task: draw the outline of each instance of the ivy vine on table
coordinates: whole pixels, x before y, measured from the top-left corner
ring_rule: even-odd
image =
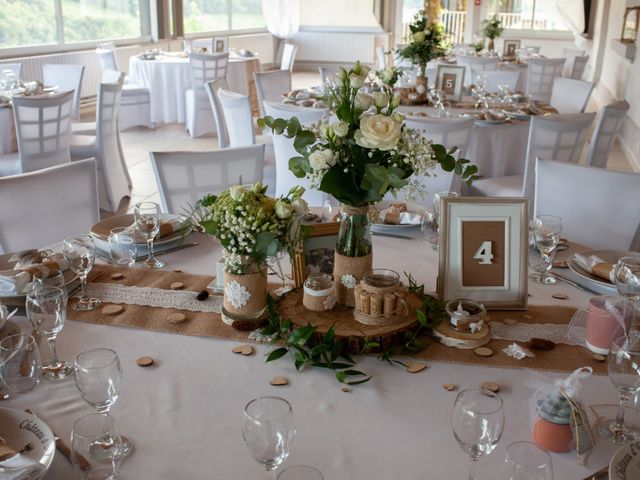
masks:
[[[321,340],[316,327],[310,324],[296,328],[291,320],[282,318],[278,310],[278,300],[268,297],[269,322],[267,326],[261,330],[261,334],[272,337],[271,344],[279,346],[267,354],[266,362],[276,361],[289,353],[298,372],[302,371],[309,366],[329,369],[333,371],[338,382],[350,385],[356,385],[368,382],[372,377],[361,371],[354,368],[357,363],[347,350],[347,345],[343,340],[335,336],[335,324],[331,326]],[[416,310],[417,325],[404,333],[403,344],[389,347],[377,354],[377,358],[391,364],[395,363],[405,365],[402,361],[392,358],[397,355],[416,353],[426,348],[429,342],[422,337],[446,316],[444,303],[425,293],[424,286],[417,284],[411,274],[406,273],[409,291],[419,296],[422,302],[420,308]],[[363,340],[359,353],[366,354],[380,347],[380,343]]]

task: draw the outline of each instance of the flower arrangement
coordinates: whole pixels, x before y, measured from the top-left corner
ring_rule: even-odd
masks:
[[[218,195],[208,195],[198,202],[196,224],[200,230],[217,238],[227,253],[226,268],[229,273],[242,274],[249,265],[261,267],[266,263],[268,257],[273,256],[286,248],[295,248],[300,240],[300,223],[302,218],[308,211],[307,204],[301,197],[304,192],[304,187],[297,187],[291,190],[288,195],[277,199],[266,195],[267,186],[257,183],[248,188],[238,185],[224,191]]]
[[[385,68],[377,71],[376,70],[375,74],[382,84],[387,94],[392,94],[394,86],[402,75],[404,73],[397,67],[393,66],[389,66]]]
[[[492,40],[499,37],[502,33],[504,29],[502,23],[497,14],[490,18],[486,19],[482,22],[482,29],[484,36]]]
[[[437,58],[445,56],[451,48],[451,43],[442,25],[434,21],[428,19],[423,10],[421,10],[415,15],[414,20],[409,26],[411,34],[410,43],[398,52],[401,57],[411,60],[413,64],[420,65],[421,72],[421,76],[425,75],[426,66],[428,62]]]

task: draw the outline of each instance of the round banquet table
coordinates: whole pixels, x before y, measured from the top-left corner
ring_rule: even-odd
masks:
[[[131,83],[149,88],[151,99],[151,122],[156,123],[186,123],[184,91],[192,87],[191,69],[188,58],[181,58],[176,56],[160,55],[154,60],[143,60],[136,55],[131,57],[129,63],[129,75]],[[253,72],[260,71],[260,63],[258,57],[247,57],[233,56],[228,59],[227,80],[230,89],[239,93],[251,96],[253,102],[255,95]]]
[[[122,361],[124,376],[120,397],[112,410],[122,433],[132,440],[135,452],[123,463],[121,479],[197,478],[242,479],[271,478],[250,456],[240,434],[243,406],[258,395],[278,395],[290,400],[295,414],[297,432],[287,464],[309,464],[321,469],[326,480],[365,480],[399,478],[403,480],[467,478],[468,458],[453,438],[449,417],[456,394],[442,389],[444,383],[455,383],[462,389],[476,387],[486,380],[501,383],[506,417],[505,432],[493,454],[479,461],[478,474],[480,479],[494,479],[510,442],[531,439],[526,403],[532,391],[523,385],[524,370],[429,362],[429,369],[414,375],[371,357],[361,357],[357,367],[374,377],[346,394],[330,372],[316,368],[297,373],[288,357],[266,365],[264,355],[270,348],[258,344],[256,356],[243,357],[230,352],[237,342],[93,324],[68,320],[57,340],[59,359],[73,360],[79,352],[97,347],[115,348]],[[92,411],[80,396],[71,377],[57,382],[45,381],[33,391],[2,402],[0,406],[18,409],[32,408],[62,439],[69,439],[72,421]],[[420,239],[402,239],[375,236],[374,241],[374,266],[413,272],[417,280],[433,291],[437,272],[437,254]],[[198,246],[164,255],[168,269],[211,275],[221,252],[218,243],[197,234]],[[616,448],[599,438],[586,466],[579,465],[574,454],[552,454],[556,480],[579,480],[606,465]],[[530,304],[584,305],[588,295],[567,285],[547,286],[532,284]],[[593,376],[584,382],[583,395],[589,405],[615,403],[617,395],[607,376]],[[45,480],[72,479],[72,470],[65,458],[58,454]],[[136,366],[136,358],[147,355],[153,357],[157,363],[148,369]],[[270,387],[272,377],[282,375],[290,380],[289,387]],[[556,300],[550,296],[558,291],[568,294],[569,300]],[[13,317],[26,330],[31,330],[25,317]],[[543,373],[552,378],[569,374]]]

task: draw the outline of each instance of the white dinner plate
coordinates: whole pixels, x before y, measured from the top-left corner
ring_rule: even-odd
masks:
[[[615,285],[599,277],[593,275],[582,268],[575,260],[573,254],[567,261],[568,268],[577,275],[588,281],[610,289],[616,289]],[[587,256],[596,255],[607,263],[613,264],[615,265],[619,259],[625,256],[637,256],[638,252],[623,251],[615,250],[596,250],[594,251],[590,251],[578,252],[582,255]]]
[[[6,299],[20,299],[24,301],[27,294],[31,291],[32,287],[32,282],[28,282],[22,290],[22,291],[10,294],[0,294],[0,303],[4,303],[3,301]],[[68,290],[72,287],[73,282],[78,278],[71,270],[66,270],[62,272],[65,279],[65,283]],[[0,271],[0,275],[5,275],[9,276],[17,272],[14,270],[4,270]],[[12,306],[16,303],[11,303]]]
[[[24,451],[23,455],[43,465],[46,473],[52,463],[55,453],[55,440],[52,432],[45,422],[35,416],[19,410],[4,408],[0,408],[0,436],[2,436],[10,447],[17,451]],[[38,478],[44,477],[44,474]]]
[[[612,457],[609,468],[609,480],[623,480],[640,479],[640,441],[636,441],[620,448]]]
[[[371,227],[373,231],[378,231],[382,232],[387,231],[400,231],[409,230],[420,227],[420,224],[410,225],[399,225],[380,223],[373,223]],[[421,205],[409,202],[401,202],[407,204],[407,212],[423,215],[427,208]],[[376,205],[376,208],[379,212],[383,210],[393,203],[401,203],[399,202],[384,201]]]
[[[134,218],[133,214],[127,214],[110,217],[97,223],[91,228],[90,233],[94,238],[107,243],[107,251],[109,250],[108,245],[109,234],[111,230],[120,227],[128,227],[134,225]],[[159,239],[154,240],[154,245],[160,246],[181,240],[187,232],[178,231]],[[159,214],[160,220],[162,223],[175,221],[180,219],[179,215],[169,214]],[[146,242],[138,242],[138,246],[146,246]]]

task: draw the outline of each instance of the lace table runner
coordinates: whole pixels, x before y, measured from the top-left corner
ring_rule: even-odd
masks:
[[[529,342],[533,337],[549,340],[557,344],[576,345],[582,344],[574,338],[569,338],[569,325],[558,324],[520,323],[513,325],[509,325],[494,321],[490,322],[492,338],[495,339],[512,341],[524,343]]]

